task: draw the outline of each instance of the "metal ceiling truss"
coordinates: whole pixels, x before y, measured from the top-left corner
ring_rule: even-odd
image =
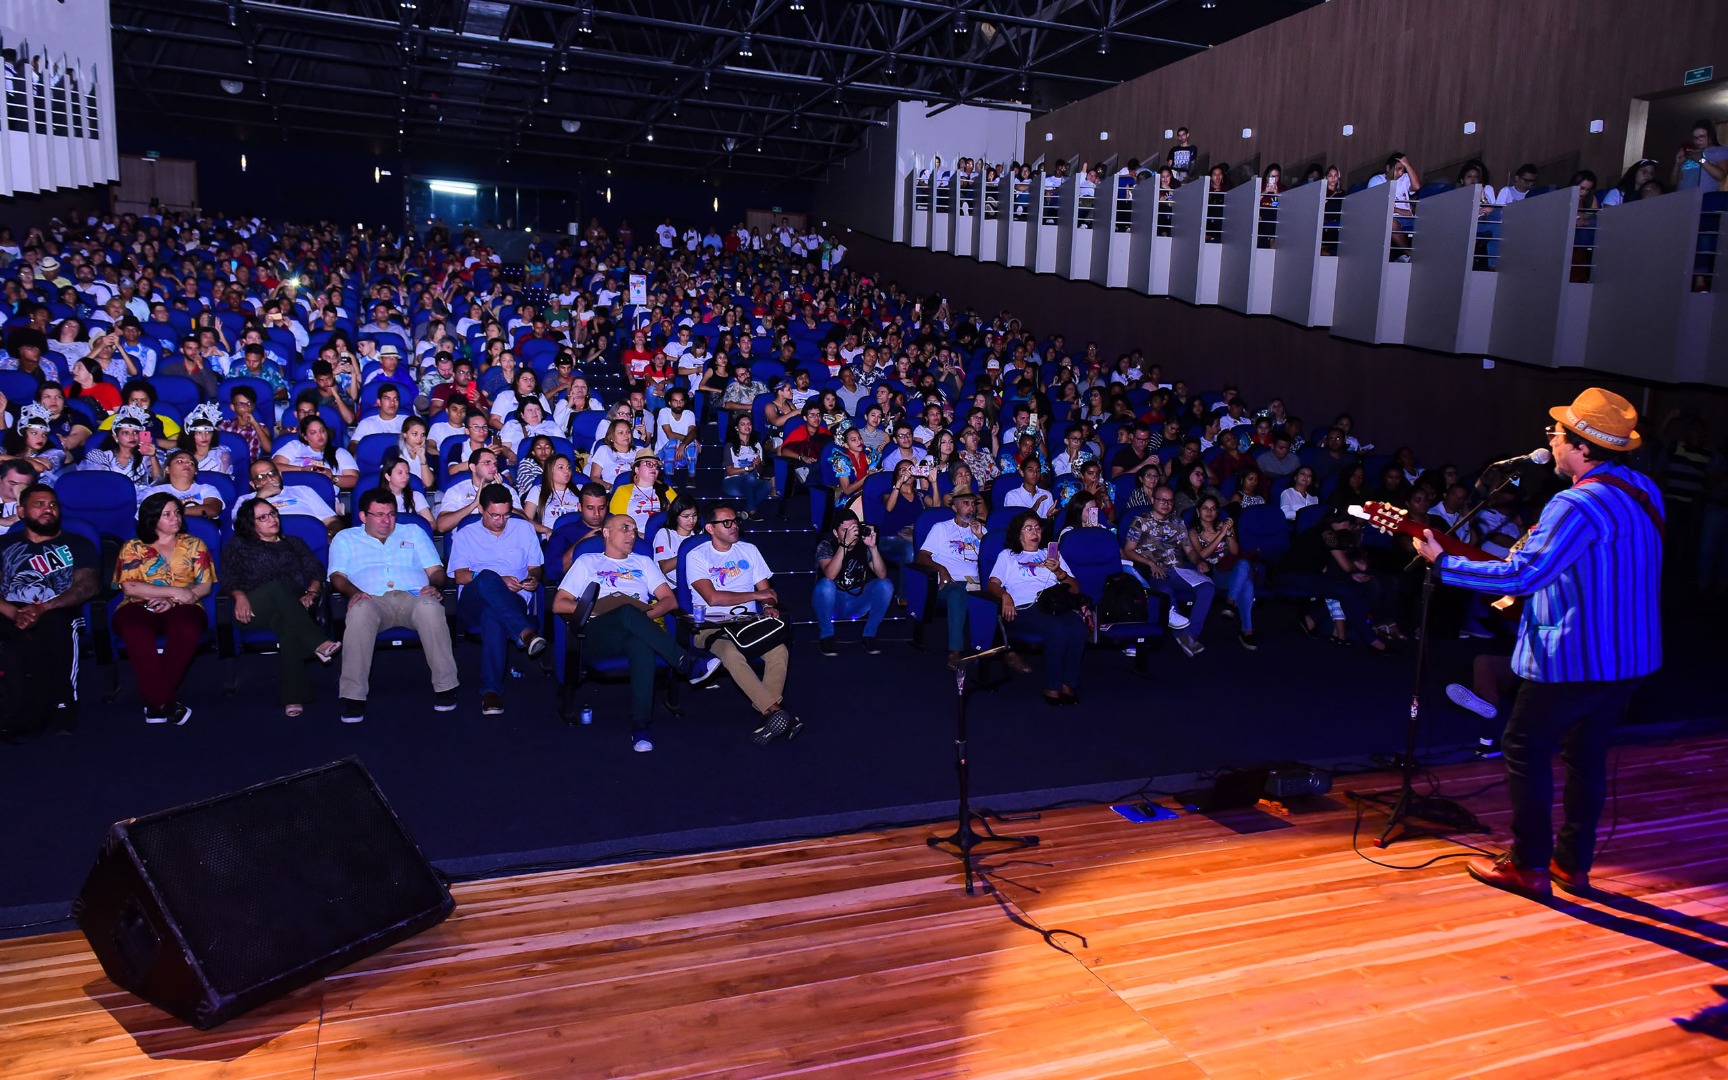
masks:
[[[418,154],[470,148],[483,154],[718,177],[729,169],[742,176],[800,180],[818,178],[857,147],[867,127],[884,123],[895,100],[919,98],[942,108],[969,103],[1030,110],[1032,83],[1044,107],[1085,96],[1119,82],[1123,66],[1146,70],[1209,45],[1156,34],[1164,20],[1149,17],[1175,0],[767,0],[111,0],[120,109],[206,123],[219,130],[264,128],[290,139],[307,134]],[[1076,52],[1114,48],[1125,58],[1106,73]]]

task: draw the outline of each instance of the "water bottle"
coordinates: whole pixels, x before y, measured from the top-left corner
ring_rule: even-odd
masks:
[[[580,723],[585,726],[591,724],[593,720],[593,711],[592,706],[584,705],[580,714]]]

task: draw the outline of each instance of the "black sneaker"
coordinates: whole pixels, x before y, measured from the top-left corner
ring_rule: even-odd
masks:
[[[876,637],[872,636],[866,636],[862,640],[863,651],[869,655],[878,655],[882,651]]]
[[[836,639],[832,636],[820,638],[818,644],[819,650],[822,655],[830,657],[837,656]]]
[[[457,706],[457,687],[446,690],[436,692],[434,710],[440,712],[450,712],[455,710]]]
[[[1249,651],[1257,651],[1257,644],[1254,635],[1252,631],[1240,631],[1237,636],[1239,641],[1243,648]]]
[[[753,732],[753,741],[759,745],[766,745],[775,739],[783,736],[790,742],[802,729],[802,721],[792,715],[782,707],[765,718],[764,724]]]
[[[352,724],[359,723],[364,720],[365,700],[349,699],[340,699],[340,718],[343,723]]]
[[[146,707],[144,711],[145,724],[155,725],[166,724],[168,721],[169,707]]]
[[[168,708],[167,721],[175,726],[182,726],[186,724],[192,714],[191,708],[179,702],[174,702]]]

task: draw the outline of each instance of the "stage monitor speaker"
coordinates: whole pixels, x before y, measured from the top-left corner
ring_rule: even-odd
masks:
[[[74,916],[111,981],[201,1030],[210,1028],[437,924],[452,911],[455,902],[358,760],[348,759],[211,799],[114,824],[74,906]]]

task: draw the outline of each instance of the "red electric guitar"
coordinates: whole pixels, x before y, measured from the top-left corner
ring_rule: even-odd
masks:
[[[1427,527],[1408,520],[1408,510],[1392,504],[1371,501],[1361,505],[1351,505],[1347,512],[1386,533],[1401,533],[1420,540]],[[1433,532],[1434,539],[1444,553],[1475,561],[1503,561],[1503,558],[1466,543],[1436,528]],[[1507,620],[1516,621],[1521,613],[1523,597],[1503,596],[1489,605]]]

